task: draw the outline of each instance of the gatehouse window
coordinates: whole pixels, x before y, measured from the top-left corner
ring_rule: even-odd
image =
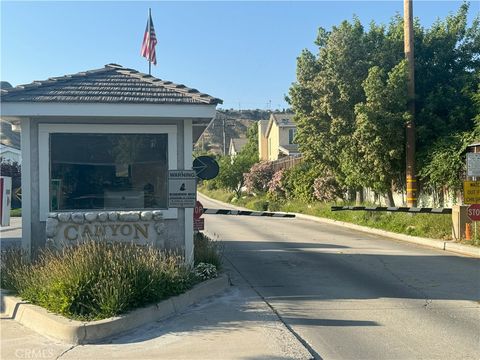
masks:
[[[168,140],[167,134],[125,134],[65,133],[52,133],[50,137],[50,210],[113,209],[142,209],[155,208],[165,209],[167,205]]]
[[[177,208],[168,208],[168,170],[177,170],[177,125],[87,124],[59,124],[45,123],[39,125],[39,176],[40,220],[45,221],[51,211],[83,211],[161,209],[164,219],[176,219],[178,215]]]

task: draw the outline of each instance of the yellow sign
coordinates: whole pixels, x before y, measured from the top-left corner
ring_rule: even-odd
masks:
[[[479,204],[480,202],[480,181],[464,181],[464,204]]]

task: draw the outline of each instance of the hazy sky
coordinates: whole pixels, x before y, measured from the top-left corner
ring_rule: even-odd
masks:
[[[284,97],[295,78],[296,58],[304,47],[316,51],[313,42],[320,26],[328,29],[356,14],[365,26],[373,20],[378,23],[387,23],[396,12],[403,14],[403,1],[368,1],[264,2],[248,1],[142,2],[112,1],[96,2],[74,1],[44,2],[7,1],[1,0],[1,80],[10,82],[14,86],[48,78],[99,68],[109,63],[116,63],[148,73],[148,62],[139,55],[149,8],[151,7],[158,43],[156,48],[157,66],[152,66],[152,75],[195,88],[224,100],[223,108],[266,108],[271,105],[271,109],[287,107]],[[418,1],[414,2],[414,15],[420,18],[422,25],[429,27],[435,19],[456,11],[462,2],[454,1]],[[479,3],[474,1],[470,10],[470,21],[479,10]]]

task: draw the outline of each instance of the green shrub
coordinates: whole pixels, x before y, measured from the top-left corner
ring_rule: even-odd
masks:
[[[268,204],[268,210],[273,212],[282,211],[282,202],[280,201],[269,201]]]
[[[268,210],[269,202],[265,200],[261,199],[259,200],[254,200],[248,203],[247,202],[247,207],[257,211],[266,211]]]
[[[195,266],[195,267],[194,271],[196,276],[201,279],[204,280],[215,278],[219,275],[218,274],[216,266],[212,264],[202,262]]]
[[[10,216],[13,217],[19,217],[23,216],[21,214],[21,208],[16,208],[18,209],[11,209],[10,212]]]
[[[222,263],[223,248],[220,242],[213,240],[204,234],[199,232],[194,235],[194,264],[199,265],[200,263],[204,263],[211,264],[215,266],[217,270],[221,269]]]
[[[60,251],[44,250],[38,260],[32,263],[24,262],[19,252],[7,251],[2,254],[2,287],[16,291],[22,298],[56,313],[72,318],[83,319],[101,319],[117,315],[136,307],[159,301],[167,297],[179,294],[189,289],[198,281],[191,268],[185,265],[182,257],[174,253],[167,253],[150,246],[137,246],[133,244],[116,242],[111,244],[104,241],[90,240],[78,245],[64,248]]]
[[[313,187],[315,179],[319,176],[318,171],[312,166],[304,162],[284,172],[282,178],[282,183],[285,190],[286,197],[289,199],[297,199],[308,202],[315,200],[314,199]]]

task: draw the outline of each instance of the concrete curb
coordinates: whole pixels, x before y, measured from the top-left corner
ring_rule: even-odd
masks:
[[[451,252],[478,258],[480,258],[480,248],[472,246],[461,244],[451,241],[432,239],[412,236],[404,234],[400,234],[378,229],[371,228],[346,222],[297,213],[293,213],[300,219],[304,219],[321,223],[339,226],[359,231],[370,234],[379,235],[393,239],[407,242]],[[209,200],[221,206],[226,205],[233,207],[239,210],[251,210],[245,208],[236,206],[231,204],[227,204],[211,198],[202,193],[202,196]]]
[[[1,296],[2,312],[15,320],[37,332],[71,344],[81,344],[94,343],[106,338],[128,331],[148,323],[165,319],[181,312],[190,306],[208,297],[218,294],[229,287],[229,280],[227,274],[223,274],[218,277],[199,284],[183,294],[173,297],[147,307],[134,310],[124,315],[112,318],[87,322],[72,320],[49,312],[45,309],[28,303],[17,297],[9,295],[7,291],[2,290]]]
[[[11,227],[13,226],[9,226],[7,227],[0,227],[0,233],[10,231],[22,229],[22,227],[21,226]]]

